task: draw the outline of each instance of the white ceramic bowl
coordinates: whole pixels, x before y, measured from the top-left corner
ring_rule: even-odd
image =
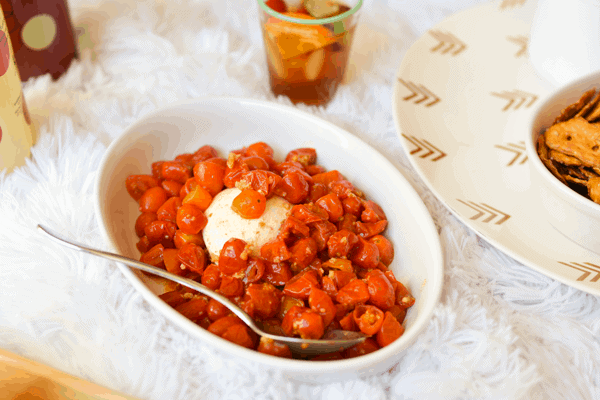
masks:
[[[287,375],[305,382],[326,382],[382,372],[398,362],[399,353],[410,346],[429,321],[440,296],[443,279],[443,259],[438,234],[428,211],[415,191],[402,175],[382,156],[368,145],[334,125],[291,107],[261,101],[227,98],[203,98],[187,102],[174,104],[146,116],[130,127],[109,147],[99,168],[96,186],[96,212],[101,231],[115,252],[134,258],[140,258],[135,245],[138,239],[133,228],[139,213],[137,203],[130,198],[125,187],[125,178],[130,174],[150,173],[151,162],[172,158],[181,153],[193,151],[205,144],[213,145],[223,157],[230,151],[258,141],[265,141],[274,147],[276,159],[282,159],[290,150],[301,147],[314,147],[317,151],[319,163],[329,169],[337,169],[368,196],[382,206],[389,220],[386,234],[394,244],[395,258],[391,268],[397,277],[409,287],[416,299],[416,303],[407,314],[404,335],[392,344],[374,353],[348,360],[316,362],[276,358],[243,348],[222,339],[199,327],[176,312],[156,296],[164,291],[162,284],[122,265],[121,270],[151,305],[188,333],[226,353],[282,370]]]
[[[558,88],[543,101],[532,114],[527,124],[527,130],[525,139],[531,174],[531,185],[547,213],[548,220],[555,229],[576,243],[592,251],[600,254],[600,205],[579,194],[561,182],[544,166],[536,151],[536,143],[539,135],[552,125],[554,120],[566,106],[574,103],[588,90],[595,87],[600,89],[600,72],[595,72],[563,87]]]

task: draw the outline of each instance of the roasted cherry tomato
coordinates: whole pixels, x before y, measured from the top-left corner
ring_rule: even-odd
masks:
[[[291,358],[292,354],[288,346],[284,344],[276,342],[272,339],[265,337],[261,337],[259,345],[257,351],[262,353],[267,354],[278,357],[287,358]]]
[[[316,287],[313,287],[308,298],[309,307],[314,311],[320,314],[323,319],[323,324],[326,328],[334,319],[337,310],[331,298],[325,291],[321,290]]]
[[[224,184],[225,168],[221,165],[217,163],[209,161],[202,161],[195,165],[193,171],[194,176],[199,185],[208,191],[213,197],[221,191]]]
[[[344,358],[352,358],[368,354],[374,352],[380,348],[376,341],[372,338],[368,338],[362,342],[354,346],[344,350],[343,354]]]
[[[169,180],[165,180],[161,182],[161,186],[167,193],[169,197],[173,197],[178,196],[180,195],[181,189],[184,185],[180,183],[175,181]]]
[[[198,207],[201,211],[205,211],[210,205],[212,201],[212,197],[210,193],[205,189],[199,185],[197,185],[191,189],[183,199],[182,204],[190,204]]]
[[[347,257],[351,250],[358,244],[359,240],[357,235],[347,230],[340,230],[329,237],[327,243],[328,253],[329,257],[333,257],[337,258],[342,257]]]
[[[316,271],[311,269],[307,269],[294,276],[294,277],[287,282],[283,290],[283,292],[285,295],[301,299],[302,300],[307,300],[312,289],[315,288],[319,288],[319,279],[318,275]]]
[[[290,151],[287,155],[285,161],[291,161],[298,162],[304,166],[312,165],[316,163],[317,158],[317,154],[314,148],[300,148]]]
[[[381,327],[383,323],[384,319],[384,315],[383,311],[378,308],[374,306],[368,305],[357,305],[353,312],[353,316],[354,320],[360,331],[368,335],[373,335],[377,333]]]
[[[157,220],[158,218],[156,213],[146,212],[140,214],[136,220],[135,226],[135,230],[138,237],[141,237],[145,235],[145,227],[152,222]]]
[[[202,210],[198,207],[194,205],[190,204],[184,204],[177,210],[176,219],[177,225],[182,232],[188,234],[198,234],[206,225],[208,221]]]
[[[176,307],[175,310],[187,318],[195,322],[198,321],[206,316],[206,310],[208,303],[207,298],[203,296],[199,296],[188,301]]]
[[[254,348],[254,342],[250,334],[249,329],[244,325],[233,325],[224,332],[221,337],[224,339],[236,344],[250,349]]]
[[[148,189],[142,195],[139,200],[139,210],[142,212],[152,212],[156,213],[162,204],[168,199],[168,195],[166,191],[160,186],[156,186]]]
[[[352,253],[350,257],[351,261],[357,265],[365,269],[371,269],[376,268],[379,263],[379,253],[378,248],[375,244],[367,242],[366,240],[359,236],[359,241]]]
[[[226,275],[231,275],[247,269],[248,251],[246,242],[240,239],[232,238],[225,243],[220,253],[218,266],[222,273]]]
[[[167,161],[162,164],[161,171],[161,175],[163,179],[172,180],[184,184],[192,175],[190,169],[184,165],[178,162],[174,161]]]
[[[376,340],[380,347],[384,347],[388,345],[400,337],[404,332],[404,328],[398,321],[390,312],[386,312],[383,323],[379,331],[376,335]]]
[[[290,259],[291,255],[285,243],[282,239],[276,239],[267,243],[261,247],[260,254],[263,259],[271,263],[279,263]]]
[[[376,245],[378,249],[379,253],[380,261],[386,266],[390,265],[394,258],[394,250],[393,246],[389,240],[383,236],[377,235],[372,237],[368,241]]]
[[[335,222],[339,221],[344,214],[344,211],[342,203],[336,194],[330,193],[316,200],[316,204],[327,212],[331,222]]]
[[[370,297],[370,303],[385,311],[394,305],[395,301],[395,292],[393,286],[383,272],[378,269],[374,269],[367,274],[365,280],[367,284]]]
[[[204,271],[201,278],[201,283],[209,288],[213,290],[217,290],[220,286],[221,282],[221,272],[219,268],[214,264],[210,264]]]
[[[206,145],[201,147],[193,153],[194,160],[196,163],[217,157],[218,155],[217,151],[212,147],[208,145]]]
[[[362,222],[376,222],[387,219],[385,214],[380,206],[376,203],[370,200],[363,202],[364,210],[361,215]]]
[[[141,255],[140,260],[141,262],[152,265],[156,267],[164,267],[163,257],[164,245],[158,244],[153,247],[148,250],[148,251]]]
[[[159,181],[156,177],[148,175],[131,175],[126,178],[126,188],[129,194],[134,200],[138,201],[147,190],[153,187],[159,186]]]
[[[289,250],[291,254],[289,261],[291,264],[292,268],[302,269],[306,267],[314,260],[317,255],[317,245],[314,239],[309,237],[298,240]]]
[[[278,263],[265,262],[265,271],[264,280],[276,286],[283,286],[292,278],[293,274],[288,264],[284,262]]]
[[[219,292],[226,297],[236,297],[241,296],[244,292],[244,285],[242,281],[238,278],[233,277],[228,275],[222,277],[221,283],[219,288]]]
[[[202,274],[207,263],[207,256],[204,250],[199,246],[193,243],[186,244],[178,250],[178,259],[185,267],[191,271],[196,272]]]
[[[246,290],[244,301],[247,307],[247,312],[253,317],[258,317],[262,319],[266,319],[274,317],[277,313],[279,309],[282,295],[281,292],[270,283],[265,282],[260,284],[250,284]]]
[[[339,290],[336,297],[336,301],[344,305],[353,305],[361,303],[364,304],[370,299],[370,295],[368,289],[367,284],[361,280],[355,278],[346,285]]]
[[[231,206],[234,212],[235,212],[243,218],[248,219],[255,219],[261,217],[266,208],[266,198],[263,194],[251,189],[242,190],[234,199]]]
[[[177,211],[182,204],[179,197],[171,197],[158,209],[157,213],[157,219],[171,222],[176,223]]]
[[[322,337],[324,333],[323,319],[322,319],[321,315],[308,308],[304,307],[292,306],[285,316],[282,322],[282,327],[286,335],[291,336],[299,336],[305,339],[318,339]]]

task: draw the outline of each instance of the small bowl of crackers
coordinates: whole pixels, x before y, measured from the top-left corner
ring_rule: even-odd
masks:
[[[531,187],[539,193],[540,201],[547,213],[550,224],[568,238],[586,248],[600,254],[600,72],[596,72],[558,89],[539,105],[529,121],[526,144],[531,172]]]

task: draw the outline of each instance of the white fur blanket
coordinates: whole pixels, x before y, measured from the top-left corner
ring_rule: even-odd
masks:
[[[600,299],[563,285],[523,266],[478,238],[472,231],[457,221],[419,180],[409,164],[393,126],[391,110],[392,80],[403,56],[415,40],[444,17],[484,0],[367,0],[346,83],[327,109],[302,107],[349,130],[382,152],[414,184],[436,221],[446,256],[445,288],[433,319],[393,372],[366,379],[316,386],[293,383],[278,374],[220,353],[182,331],[146,303],[112,263],[51,246],[33,230],[37,222],[45,222],[98,247],[105,247],[96,225],[92,201],[95,172],[107,145],[134,121],[151,110],[174,101],[205,95],[227,95],[275,100],[269,92],[256,3],[252,0],[71,0],[71,17],[82,35],[81,57],[58,82],[43,76],[25,83],[25,97],[40,132],[29,163],[10,174],[0,174],[0,347],[141,399],[441,399],[600,399]]]

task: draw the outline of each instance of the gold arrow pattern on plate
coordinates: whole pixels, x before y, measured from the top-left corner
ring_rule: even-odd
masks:
[[[411,94],[403,98],[404,101],[409,101],[414,99],[414,104],[422,104],[427,107],[431,107],[441,101],[440,99],[423,85],[418,85],[414,83],[409,81],[405,81],[400,78],[397,78],[407,89],[411,91]],[[432,100],[426,103],[424,103],[429,100]]]
[[[510,152],[515,153],[514,157],[511,160],[506,166],[509,167],[513,165],[517,165],[516,162],[520,159],[518,165],[522,165],[526,162],[528,158],[525,154],[525,149],[526,151],[525,145],[523,141],[517,143],[508,143],[505,145],[495,145],[494,147]]]
[[[484,203],[477,203],[470,201],[464,201],[460,199],[456,199],[460,202],[475,211],[477,213],[470,218],[472,220],[477,220],[483,217],[487,217],[481,222],[485,223],[489,223],[496,219],[495,224],[500,225],[507,221],[511,216]],[[495,218],[500,217],[499,220]]]
[[[600,266],[587,262],[582,263],[574,262],[563,262],[559,261],[559,263],[566,266],[579,271],[583,273],[576,281],[583,281],[589,277],[590,275],[595,274],[590,280],[590,282],[598,282],[600,279]]]
[[[460,40],[455,36],[450,33],[433,30],[428,32],[439,42],[435,47],[431,48],[431,52],[438,52],[442,54],[449,54],[453,56],[457,55],[466,49],[466,44]]]
[[[504,91],[500,93],[492,92],[491,95],[504,99],[509,101],[501,111],[506,111],[512,108],[512,110],[517,110],[522,107],[528,108],[538,99],[537,95],[519,90],[514,90],[512,91]]]
[[[517,58],[521,57],[527,54],[528,40],[528,38],[524,36],[508,36],[507,40],[520,46],[520,48],[516,54],[515,55],[516,59]]]
[[[523,6],[526,2],[528,0],[503,0],[500,5],[500,9],[502,10],[519,6]]]
[[[416,148],[410,151],[410,154],[413,155],[422,151],[422,150],[426,150],[426,152],[420,155],[420,158],[426,158],[430,157],[429,160],[434,162],[444,158],[447,154],[439,149],[428,141],[424,139],[419,139],[413,136],[409,136],[402,134],[404,138],[416,147]]]

